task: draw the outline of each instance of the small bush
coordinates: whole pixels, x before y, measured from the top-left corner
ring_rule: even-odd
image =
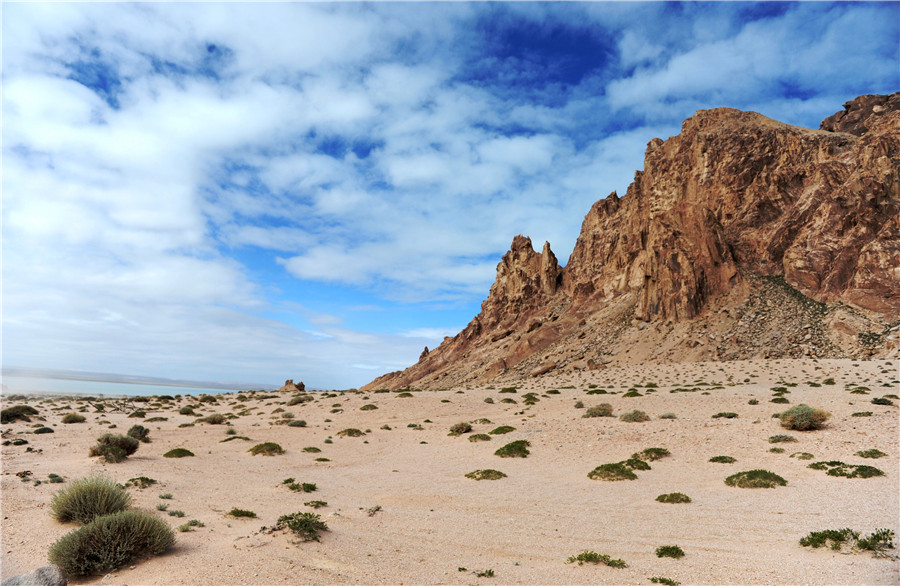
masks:
[[[306,421],[302,420],[293,420],[288,423],[289,428],[290,427],[306,427],[307,423]]]
[[[638,458],[632,457],[622,462],[624,465],[633,470],[650,470],[651,466],[646,462]]]
[[[61,567],[68,577],[87,576],[111,572],[146,556],[158,555],[168,550],[175,542],[174,532],[164,521],[151,514],[140,511],[123,511],[99,517],[82,527],[63,536],[50,547],[48,554],[50,562]]]
[[[248,510],[241,509],[237,508],[233,508],[228,514],[231,516],[238,518],[256,518],[257,516],[255,512]]]
[[[595,480],[615,481],[628,480],[633,480],[637,479],[637,475],[632,471],[633,470],[621,462],[600,465],[588,474],[588,478]]]
[[[492,439],[490,435],[481,433],[482,434],[473,434],[467,439],[471,442],[491,441]]]
[[[798,431],[816,430],[821,428],[826,420],[830,417],[829,413],[820,409],[815,409],[804,404],[800,404],[778,415],[781,421],[781,426]]]
[[[311,453],[321,453],[321,449],[317,447],[311,446],[307,446],[309,447],[305,447],[301,450],[304,452]]]
[[[772,443],[797,442],[798,441],[794,436],[782,434],[774,435],[769,437],[768,442]]]
[[[790,402],[787,398],[780,396],[778,396],[771,399],[770,400],[771,403],[782,404],[789,404]]]
[[[744,488],[773,488],[786,485],[787,481],[778,475],[769,471],[760,469],[756,469],[742,472],[732,475],[725,479],[725,484],[729,486]]]
[[[184,415],[196,415],[195,411],[194,411],[192,406],[185,406],[180,408],[179,413],[179,414]]]
[[[588,408],[582,416],[583,418],[604,417],[608,417],[613,416],[613,408],[611,404],[607,403],[604,403]]]
[[[173,511],[168,511],[168,515],[174,517],[181,518],[185,516],[184,512],[180,510],[171,510]]]
[[[894,404],[891,400],[885,397],[876,397],[871,400],[871,404],[879,405],[890,406]]]
[[[30,415],[37,415],[38,411],[33,407],[26,405],[17,405],[2,410],[0,413],[0,424],[12,423],[18,420],[26,422],[31,422]]]
[[[174,458],[191,457],[195,455],[194,453],[189,450],[182,448],[175,448],[163,454],[163,457],[168,458]]]
[[[882,470],[866,465],[852,465],[837,461],[821,461],[808,465],[809,468],[817,470],[825,470],[827,475],[838,477],[855,478],[868,478],[886,475]]]
[[[55,433],[55,429],[54,431],[51,427],[42,426],[37,428],[31,433],[36,434],[42,434]]]
[[[319,541],[319,532],[328,530],[327,525],[323,522],[318,514],[302,512],[282,516],[278,520],[278,527],[286,527],[300,537],[302,541]]]
[[[450,436],[456,436],[471,432],[473,427],[468,423],[462,422],[453,425],[450,429]]]
[[[516,428],[511,426],[500,426],[489,432],[489,434],[494,435],[500,435],[508,433],[515,431]]]
[[[576,555],[569,557],[565,563],[571,563],[576,562],[580,565],[587,563],[592,563],[597,564],[601,563],[610,567],[617,568],[626,568],[627,564],[622,559],[613,559],[608,555],[602,554],[592,551],[586,550]]]
[[[712,418],[725,418],[730,419],[739,417],[738,416],[738,414],[733,412],[720,412],[712,416]]]
[[[871,417],[874,413],[870,411],[865,411],[863,412],[855,412],[850,416],[855,417]]]
[[[50,504],[51,516],[59,522],[69,522],[73,521],[84,524],[89,522],[100,516],[112,514],[127,509],[131,503],[131,498],[127,491],[112,480],[102,476],[91,476],[73,481],[70,485],[54,494]]]
[[[638,410],[634,410],[620,416],[619,420],[626,422],[645,422],[650,420],[650,418],[645,412]]]
[[[483,469],[481,470],[476,470],[465,475],[466,478],[477,480],[496,480],[507,477],[506,473],[491,469]]]
[[[663,448],[653,447],[651,448],[647,448],[637,453],[632,455],[632,458],[636,458],[649,461],[656,461],[671,455],[668,449]]]
[[[659,419],[677,419],[677,417],[674,413],[668,412],[670,413],[666,413],[659,415]]]
[[[366,411],[378,409],[377,405],[371,404],[367,404],[360,407],[360,410]]]
[[[285,450],[278,444],[273,442],[265,442],[256,445],[247,451],[255,456],[256,455],[272,456],[284,454]]]
[[[692,502],[690,498],[686,495],[682,493],[669,493],[660,495],[655,499],[657,502],[674,504],[687,503]]]
[[[157,483],[155,479],[144,476],[132,478],[125,483],[126,488],[130,486],[140,489],[144,489]]]
[[[143,410],[136,410],[134,411],[127,416],[130,418],[145,418],[147,413]]]
[[[66,424],[82,423],[86,421],[86,418],[84,416],[77,413],[67,413],[61,418],[61,423]]]
[[[144,443],[149,443],[150,441],[149,436],[150,430],[140,425],[134,425],[127,431],[127,436]]]
[[[117,434],[105,434],[97,439],[97,444],[90,448],[89,455],[92,457],[99,456],[103,456],[107,462],[114,463],[121,462],[128,456],[136,452],[139,446],[139,441],[130,437]]]
[[[355,428],[349,428],[338,432],[335,434],[339,437],[359,437],[365,435],[363,431]]]
[[[196,422],[218,425],[225,423],[226,419],[224,415],[219,413],[214,413],[207,416],[199,418]]]
[[[864,458],[878,458],[885,457],[889,455],[877,449],[869,449],[871,450],[860,451],[856,452],[855,455]]]
[[[800,539],[800,544],[805,547],[819,548],[828,545],[834,550],[840,550],[843,543],[858,539],[859,535],[858,533],[848,528],[837,530],[827,530],[815,532],[810,532],[807,536]]]
[[[681,583],[675,580],[665,577],[651,577],[650,581],[655,584],[662,584],[665,586],[680,586]]]
[[[509,457],[519,457],[524,458],[528,456],[530,452],[527,448],[531,445],[527,440],[518,440],[505,445],[496,451],[495,450],[495,455],[506,458]]]
[[[669,557],[677,559],[685,556],[684,552],[679,546],[675,545],[671,545],[667,546],[661,546],[656,549],[656,556],[661,558],[662,557]]]
[[[799,460],[810,460],[814,458],[814,455],[810,453],[804,452],[797,452],[790,455],[791,459],[795,457]]]

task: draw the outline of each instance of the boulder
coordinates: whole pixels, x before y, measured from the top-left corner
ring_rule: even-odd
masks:
[[[0,586],[67,586],[67,580],[65,575],[60,567],[52,564],[44,566],[38,568],[29,573],[9,577],[3,580]]]

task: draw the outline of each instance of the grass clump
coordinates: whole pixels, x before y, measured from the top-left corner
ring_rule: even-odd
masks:
[[[719,455],[721,456],[715,456],[709,459],[709,462],[720,463],[732,463],[736,462],[736,459],[730,456]]]
[[[662,584],[665,586],[680,586],[681,583],[675,580],[665,577],[651,577],[650,581],[655,584]]]
[[[671,454],[668,449],[656,447],[648,448],[632,455],[633,458],[650,461],[655,461],[670,456]]]
[[[862,412],[855,412],[850,416],[855,417],[871,417],[874,413],[870,411],[864,411]]]
[[[340,437],[360,437],[366,434],[362,431],[355,428],[350,428],[339,431],[336,435]]]
[[[134,425],[128,430],[126,435],[141,442],[146,443],[150,442],[149,436],[150,430],[145,427],[141,425]]]
[[[125,489],[112,480],[103,476],[90,476],[85,478],[73,481],[70,485],[54,494],[50,504],[51,516],[59,522],[68,522],[89,523],[98,517],[122,511],[128,508],[131,503],[131,498]]]
[[[779,475],[763,469],[755,469],[734,474],[725,479],[725,484],[729,486],[744,488],[773,488],[786,485],[787,481]]]
[[[86,418],[84,416],[77,413],[67,413],[61,418],[61,423],[66,424],[82,423],[86,421]]]
[[[279,518],[276,528],[288,528],[301,538],[302,541],[319,541],[319,532],[328,530],[327,525],[323,522],[318,514],[306,512],[299,512],[288,515],[284,515]]]
[[[207,423],[215,425],[219,425],[225,423],[226,419],[225,415],[218,413],[214,413],[207,416],[199,418],[197,422],[203,423]]]
[[[805,547],[818,548],[828,546],[833,550],[839,551],[845,543],[852,548],[879,553],[893,548],[894,531],[889,529],[876,529],[872,534],[861,538],[859,533],[849,528],[843,529],[812,532],[800,539],[800,544]]]
[[[104,434],[97,439],[97,444],[90,448],[89,455],[92,457],[99,456],[103,456],[106,461],[112,463],[120,462],[138,450],[139,442],[137,439],[119,434]]]
[[[55,432],[52,428],[44,426],[42,426],[37,428],[31,433],[36,434],[40,434],[55,433]]]
[[[140,489],[144,489],[157,483],[155,479],[144,476],[132,478],[125,483],[126,488],[130,486]]]
[[[237,508],[233,508],[228,514],[229,515],[238,518],[256,518],[257,516],[255,512],[248,510],[241,509]]]
[[[574,556],[570,556],[565,563],[572,563],[577,562],[579,566],[585,563],[602,564],[615,568],[626,568],[627,564],[622,559],[612,559],[609,555],[596,553],[598,552],[586,550]]]
[[[619,420],[626,422],[645,422],[650,420],[650,418],[645,412],[638,410],[634,410],[620,416]]]
[[[604,417],[609,417],[613,416],[613,408],[611,404],[607,403],[601,403],[601,404],[588,408],[582,416],[583,418]]]
[[[617,463],[611,463],[600,465],[588,474],[588,478],[595,480],[615,481],[628,480],[633,480],[637,479],[637,475],[622,461]]]
[[[507,444],[495,451],[495,455],[506,458],[509,457],[519,457],[524,458],[528,456],[530,452],[527,448],[531,445],[527,440],[518,440]]]
[[[450,429],[449,436],[458,436],[472,431],[472,425],[466,422],[462,422],[453,425]]]
[[[320,448],[313,446],[307,446],[302,449],[303,452],[312,453],[321,453],[322,450]]]
[[[255,456],[256,455],[272,456],[284,454],[285,450],[278,444],[273,442],[265,442],[253,446],[248,452]]]
[[[163,457],[170,458],[174,458],[191,457],[195,455],[194,453],[189,450],[182,448],[175,448],[163,454]]]
[[[814,458],[813,454],[806,452],[797,452],[790,455],[791,459],[796,457],[799,460],[810,460]]]
[[[885,397],[876,397],[871,400],[871,404],[889,406],[894,405],[894,404],[891,400]]]
[[[494,435],[500,435],[508,433],[515,431],[516,428],[511,426],[500,426],[489,432],[489,434]]]
[[[772,443],[797,442],[798,441],[794,436],[782,434],[777,435],[769,436],[768,442]]]
[[[0,411],[0,424],[12,423],[18,420],[29,422],[31,421],[30,416],[38,414],[38,410],[31,406],[25,405],[16,405]]]
[[[730,419],[739,417],[738,416],[738,414],[734,412],[720,412],[712,416],[712,418],[725,418]]]
[[[657,502],[675,504],[688,503],[692,502],[690,498],[686,495],[682,493],[669,493],[660,495],[655,499]]]
[[[174,532],[164,521],[151,514],[140,511],[129,510],[102,516],[60,538],[49,548],[48,557],[50,562],[61,567],[68,577],[85,576],[110,572],[129,564],[140,558],[165,553],[175,542]]]
[[[465,477],[476,480],[497,480],[508,476],[503,472],[491,469],[481,469],[466,474]]]
[[[656,549],[656,556],[660,558],[665,557],[670,557],[676,559],[684,557],[684,551],[679,546],[675,545],[669,545],[665,546],[661,546]]]
[[[878,458],[885,457],[889,455],[877,449],[868,449],[870,450],[860,451],[856,452],[855,455],[864,458]]]
[[[307,423],[305,420],[293,420],[288,423],[288,427],[306,427]]]
[[[817,470],[825,470],[827,475],[838,477],[855,478],[866,478],[884,476],[885,474],[882,470],[868,465],[854,465],[848,464],[838,461],[821,461],[808,465],[809,468]]]
[[[816,409],[804,404],[800,404],[778,415],[782,426],[786,428],[799,431],[816,430],[821,428],[830,416],[828,412],[820,409]]]
[[[470,435],[468,439],[470,442],[491,441],[492,439],[490,435],[481,433],[477,434]]]

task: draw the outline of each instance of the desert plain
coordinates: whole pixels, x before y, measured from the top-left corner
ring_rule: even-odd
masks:
[[[101,413],[82,397],[36,396],[3,400],[3,408],[25,403],[39,410],[37,418],[2,425],[2,578],[17,575],[46,564],[49,546],[77,525],[56,522],[49,513],[52,495],[74,480],[99,472],[122,484],[142,476],[157,481],[146,488],[128,487],[135,506],[163,518],[174,528],[194,519],[200,523],[176,534],[176,544],[166,554],[137,562],[109,574],[69,582],[90,584],[651,584],[651,577],[687,584],[899,584],[900,570],[896,547],[882,553],[802,547],[798,541],[811,532],[848,527],[866,535],[880,528],[900,530],[899,360],[767,360],[630,366],[539,377],[516,383],[404,392],[312,391],[304,394],[261,391],[214,395],[215,401],[187,395],[130,404],[146,412],[144,419],[113,408],[122,402],[106,398]],[[135,423],[150,429],[149,442],[118,464],[88,454],[102,433],[124,433]],[[621,462],[646,448],[668,449],[670,456],[652,462],[631,481],[592,480],[587,475],[600,464]],[[319,514],[328,527],[317,541],[301,542],[287,530],[271,531],[280,516],[301,511]],[[831,413],[823,429],[803,432],[786,430],[773,415],[802,403]],[[727,486],[727,476],[752,469],[766,469],[786,479],[786,486],[750,489]],[[808,466],[822,460],[877,467],[885,475],[865,478],[836,477]],[[585,550],[625,561],[627,568],[566,561]],[[527,457],[498,457],[494,451],[517,439],[529,442]],[[280,456],[253,455],[247,450],[262,442],[275,442],[285,450]],[[499,480],[474,480],[465,475],[486,468],[505,473]],[[676,544],[685,552],[682,558],[656,557],[657,547]],[[584,417],[588,407],[610,403],[613,416]],[[658,495],[683,492],[691,503],[658,503]],[[648,422],[626,422],[619,417],[636,409],[648,414]],[[315,485],[315,492],[291,491],[284,479]],[[163,458],[173,448],[190,449],[193,457]],[[226,417],[223,424],[202,423],[197,419],[218,413]],[[83,414],[86,422],[62,424],[63,414]],[[450,429],[461,422],[471,424],[471,431],[452,436]],[[256,518],[233,517],[233,508],[254,512]],[[869,449],[886,455],[875,459],[857,455]],[[791,435],[796,441],[771,443],[776,435]],[[709,462],[715,456],[732,456],[733,463]],[[39,425],[51,427],[55,433],[32,434]],[[63,477],[64,483],[48,483],[50,473]],[[189,404],[196,415],[179,414]],[[357,438],[339,432],[360,429]],[[515,430],[490,434],[504,425]],[[490,440],[469,441],[477,433]],[[324,501],[318,509],[304,503]]]

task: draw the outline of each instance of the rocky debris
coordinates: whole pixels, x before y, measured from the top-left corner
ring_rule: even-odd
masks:
[[[449,385],[526,377],[551,361],[561,370],[599,367],[606,356],[620,363],[653,360],[702,360],[794,356],[878,356],[895,350],[896,340],[884,332],[900,320],[900,92],[889,96],[860,96],[814,130],[786,125],[756,113],[724,108],[699,111],[684,122],[679,136],[649,141],[643,166],[622,198],[615,192],[591,206],[566,267],[560,267],[547,242],[538,254],[527,237],[518,234],[497,267],[497,277],[479,313],[459,335],[447,339],[410,368],[380,377],[362,389]]]
[[[429,349],[426,345],[424,348],[424,349],[420,355],[419,360],[420,361],[427,357],[429,353]]]
[[[29,573],[9,577],[3,580],[0,586],[67,586],[67,580],[65,575],[60,567],[55,565],[50,564],[36,569]]]
[[[294,383],[293,379],[287,379],[282,387],[277,390],[280,392],[305,392],[305,385],[302,381],[298,383]]]

